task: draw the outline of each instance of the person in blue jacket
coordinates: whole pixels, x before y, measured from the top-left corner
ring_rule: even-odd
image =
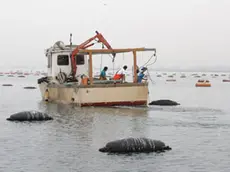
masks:
[[[101,71],[100,76],[100,80],[107,80],[106,76],[106,72],[108,69],[109,68],[105,66],[103,70]]]
[[[148,69],[145,67],[143,67],[139,73],[138,76],[138,80],[137,78],[138,83],[141,83],[144,78],[145,78],[145,74],[143,73]]]

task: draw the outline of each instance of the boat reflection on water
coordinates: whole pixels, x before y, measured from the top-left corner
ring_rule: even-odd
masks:
[[[39,108],[40,110],[49,114],[54,118],[53,124],[51,125],[52,129],[51,130],[59,131],[64,133],[64,131],[76,138],[91,142],[95,147],[99,147],[107,141],[131,136],[136,137],[148,137],[148,126],[143,125],[148,119],[148,108],[122,107],[82,107],[78,107],[75,105],[69,105],[53,103],[46,103],[42,101],[39,104]]]

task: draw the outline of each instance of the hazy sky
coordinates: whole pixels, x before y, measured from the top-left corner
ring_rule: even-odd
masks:
[[[32,0],[8,0],[1,2],[0,11],[0,21],[1,25],[0,42],[1,66],[5,65],[12,66],[40,66],[42,67],[46,65],[46,58],[44,55],[44,49],[49,47],[59,40],[69,43],[69,33],[73,33],[73,43],[78,44],[95,35],[95,30],[101,32],[114,48],[143,47],[152,47],[157,48],[158,59],[155,67],[164,66],[201,66],[228,65],[230,68],[230,50],[229,46],[230,42],[230,0],[124,0],[45,0],[36,1]],[[115,65],[121,65],[127,61],[123,62],[123,57],[118,58]],[[143,60],[138,59],[141,64],[148,60],[149,55],[144,55]],[[108,55],[102,58],[109,58]]]

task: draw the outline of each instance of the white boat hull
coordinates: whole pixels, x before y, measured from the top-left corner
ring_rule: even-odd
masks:
[[[87,86],[81,85],[80,86],[74,85],[69,86],[65,85],[53,85],[49,84],[42,82],[44,83],[39,84],[40,89],[43,100],[45,100],[45,93],[48,88],[48,101],[60,102],[69,104],[70,103],[74,103],[80,106],[147,106],[148,102],[148,83],[136,84],[132,83],[118,84],[105,84],[85,85]]]

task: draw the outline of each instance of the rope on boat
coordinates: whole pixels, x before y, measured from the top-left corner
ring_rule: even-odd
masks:
[[[146,68],[151,65],[155,64],[157,60],[157,56],[155,51],[153,54],[149,59],[142,67],[144,67],[145,65]],[[153,85],[154,84],[156,83],[152,80],[152,79],[148,70],[147,68],[147,73],[148,77]],[[149,64],[150,60],[155,56],[155,58],[154,62]],[[143,54],[142,53],[142,55],[143,55]]]
[[[100,71],[102,71],[102,60],[103,54],[101,54],[101,62],[100,67]],[[102,49],[104,49],[104,44],[102,44]]]
[[[155,55],[156,58],[155,58],[154,62],[147,65],[146,66],[146,67],[151,65],[155,64],[157,60],[157,56]]]
[[[152,65],[157,61],[157,57],[155,53],[155,51],[153,54],[143,66],[142,64],[142,67],[147,66],[145,67]],[[154,56],[156,57],[153,63],[148,64],[150,61]]]
[[[152,79],[150,75],[148,69],[147,71],[148,77],[153,85],[154,84],[156,83],[152,80]]]

